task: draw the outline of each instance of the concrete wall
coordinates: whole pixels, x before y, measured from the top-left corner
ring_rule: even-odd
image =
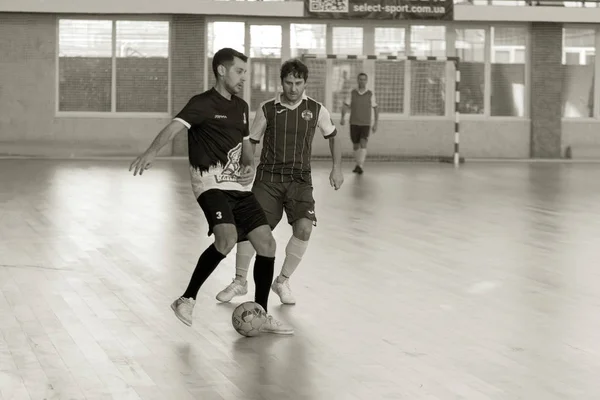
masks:
[[[0,154],[41,155],[101,155],[134,154],[145,148],[168,120],[163,118],[74,117],[56,117],[56,57],[57,39],[56,16],[47,14],[0,14]],[[171,154],[170,146],[164,149],[164,154]]]
[[[454,132],[454,124],[452,120],[434,121],[430,120],[416,121],[411,119],[402,121],[381,120],[379,124],[378,132],[372,135],[369,141],[369,154],[373,155],[432,156],[452,156],[453,152]],[[530,145],[529,120],[503,119],[499,118],[491,120],[467,120],[461,122],[460,143],[460,157],[475,158],[528,158]],[[333,121],[338,125],[339,133],[343,141],[344,151],[349,154],[353,151],[350,140],[349,129],[347,125],[339,127],[339,118]],[[313,146],[313,154],[324,155],[329,154],[328,142],[317,137]]]
[[[170,121],[169,117],[148,117],[144,116],[122,117],[117,114],[98,117],[83,116],[67,117],[56,115],[57,66],[56,62],[57,40],[56,16],[49,14],[4,14],[0,15],[0,116],[0,154],[64,156],[111,155],[133,155],[145,150],[158,132]],[[204,17],[195,15],[173,16],[172,42],[174,56],[172,60],[172,106],[174,110],[180,109],[192,95],[203,90],[204,58]],[[187,136],[182,132],[171,145],[166,145],[160,155],[185,154]]]
[[[567,152],[569,148],[572,159],[600,159],[600,121],[594,121],[592,122],[586,121],[567,120],[562,122],[561,151],[564,156]]]
[[[173,14],[266,16],[304,18],[304,2],[300,0],[288,0],[261,2],[239,1],[183,0],[173,0],[166,2],[153,2],[145,0],[105,0],[100,2],[94,1],[68,0],[3,0],[0,4],[0,12],[73,13],[104,13],[137,14],[141,10],[149,14]],[[523,6],[495,6],[479,4],[476,6],[464,2],[454,5],[454,21],[503,22],[507,21],[540,22],[597,23],[600,19],[600,8],[540,6],[533,7]]]
[[[56,60],[57,42],[56,15],[0,13],[0,133],[0,154],[81,156],[88,155],[135,155],[144,150],[159,131],[169,121],[170,117],[56,117]],[[479,119],[466,117],[461,123],[461,155],[468,158],[527,158],[531,154],[532,138],[551,144],[545,156],[557,157],[563,154],[567,146],[573,145],[573,158],[600,157],[600,122],[596,120],[553,122],[553,128],[543,134],[531,129],[533,123],[529,119],[499,118]],[[172,113],[177,112],[193,94],[203,90],[205,59],[205,17],[201,15],[174,15],[172,19]],[[451,155],[453,146],[453,122],[449,119],[438,120],[426,119],[420,121],[411,118],[406,120],[381,120],[379,130],[370,141],[370,154],[418,156],[425,155]],[[551,115],[548,110],[555,110],[554,100],[542,107],[540,96],[531,96],[531,110],[542,110],[532,114],[539,123]],[[166,155],[187,155],[186,134],[182,133],[162,152]],[[539,38],[553,38],[552,43],[540,44],[549,50],[560,47],[557,33],[561,26],[535,25],[531,29],[543,29],[551,29],[555,35],[540,34]],[[315,155],[327,155],[329,151],[327,142],[316,137],[314,147]],[[339,128],[346,153],[352,152],[347,126]],[[543,50],[533,53],[540,65],[546,56]],[[339,115],[333,115],[334,122],[339,123]],[[549,101],[546,95],[540,92],[545,102]],[[556,88],[552,86],[552,94],[556,96]],[[533,68],[531,73],[536,74],[537,68]]]

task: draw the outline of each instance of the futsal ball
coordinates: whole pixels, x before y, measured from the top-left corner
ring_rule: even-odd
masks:
[[[241,304],[234,309],[232,316],[232,324],[236,331],[240,334],[247,337],[251,337],[259,335],[261,326],[266,322],[267,316],[263,307],[257,303],[252,301],[248,301]]]

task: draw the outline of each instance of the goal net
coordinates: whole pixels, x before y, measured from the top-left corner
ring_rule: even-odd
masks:
[[[463,161],[459,153],[459,102],[460,66],[458,57],[383,56],[369,55],[330,55],[304,54],[302,58],[309,68],[309,76],[306,91],[309,96],[323,103],[333,113],[341,113],[344,101],[357,85],[357,77],[359,73],[366,73],[368,77],[367,88],[374,92],[379,112],[378,135],[384,139],[369,146],[369,154],[380,158],[450,162],[457,164]]]

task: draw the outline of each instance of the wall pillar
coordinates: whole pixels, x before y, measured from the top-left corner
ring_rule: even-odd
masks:
[[[530,154],[532,158],[561,158],[562,102],[563,68],[562,63],[562,24],[556,23],[531,23],[531,43],[530,47],[531,55],[531,96],[531,145]]]
[[[191,97],[204,91],[204,71],[206,60],[205,37],[205,17],[201,15],[173,15],[171,39],[171,54],[172,110],[173,117],[182,109]],[[174,138],[172,156],[187,156],[188,152],[187,139],[187,131],[183,130]]]

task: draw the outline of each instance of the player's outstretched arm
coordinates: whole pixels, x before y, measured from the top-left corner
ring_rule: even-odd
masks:
[[[161,148],[171,141],[175,136],[178,133],[185,127],[183,123],[177,120],[173,120],[166,126],[159,133],[146,151],[135,159],[130,166],[129,171],[134,171],[134,177],[138,174],[142,175],[144,170],[149,169]]]

